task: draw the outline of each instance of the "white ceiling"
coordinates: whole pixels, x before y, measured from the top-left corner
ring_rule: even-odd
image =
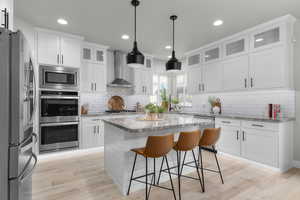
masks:
[[[164,47],[171,43],[171,22],[168,17],[172,14],[176,14],[179,17],[176,23],[176,49],[178,57],[182,56],[184,52],[195,49],[203,45],[261,23],[286,14],[291,14],[300,19],[300,0],[141,0],[141,4],[138,8],[138,44],[141,51],[165,58],[170,54],[170,50],[166,50]],[[20,18],[37,26],[67,32],[84,36],[88,41],[110,46],[115,49],[119,49],[128,51],[132,48],[133,28],[133,9],[130,4],[130,0],[15,0],[15,15]],[[69,25],[65,26],[58,25],[56,21],[60,16],[68,20]],[[212,26],[213,20],[220,19],[224,20],[224,25],[219,27]],[[129,34],[132,38],[126,41],[121,39],[121,35],[125,33]]]

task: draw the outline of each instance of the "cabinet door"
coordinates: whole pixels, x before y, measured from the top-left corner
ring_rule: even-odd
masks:
[[[87,148],[91,148],[95,146],[95,140],[97,129],[97,125],[94,123],[83,122],[82,127],[82,134],[81,132],[82,138],[82,145],[81,143],[82,148],[86,149]]]
[[[278,167],[278,150],[277,133],[273,131],[262,130],[250,129],[244,129],[242,133],[242,156],[250,160],[269,165],[276,167]]]
[[[210,49],[209,49],[205,51],[204,52],[204,61],[205,63],[210,62],[212,62],[218,60],[220,57],[220,47],[215,47]]]
[[[217,144],[218,150],[222,152],[238,156],[242,155],[241,154],[241,134],[239,128],[240,127],[224,126],[216,125],[216,127],[221,127],[221,133],[220,138]]]
[[[232,58],[223,62],[223,76],[224,82],[223,83],[224,90],[237,90],[246,89],[248,86],[248,81],[249,59],[248,55],[243,55],[245,56],[236,57]]]
[[[65,66],[71,67],[75,67],[79,68],[81,64],[81,53],[80,55],[81,49],[81,41],[80,41],[77,39],[70,38],[66,37],[61,37],[61,64]]]
[[[250,84],[251,88],[258,88],[256,89],[265,88],[277,88],[285,86],[285,54],[283,46],[279,46],[270,49],[254,52],[250,54]]]
[[[222,64],[219,62],[214,62],[216,63],[207,64],[203,66],[203,82],[204,86],[203,88],[204,92],[213,92],[222,90],[223,86],[223,71]]]
[[[193,68],[188,70],[187,75],[187,93],[191,95],[194,94],[198,94],[202,92],[202,68],[200,67],[196,68]]]
[[[94,74],[94,72],[93,65],[89,63],[83,63],[82,66],[81,71],[80,69],[81,75],[81,79],[80,83],[81,87],[81,91],[86,92],[91,92],[95,91]]]
[[[145,90],[144,81],[144,77],[145,79],[143,71],[139,69],[134,69],[134,83],[135,89],[134,87],[135,94],[139,95],[144,94]]]
[[[143,72],[144,76],[142,77],[144,77],[143,81],[144,79],[144,84],[142,85],[145,85],[145,94],[148,95],[153,95],[153,73],[149,70],[147,70]]]
[[[40,31],[39,33],[38,31],[38,53],[37,51],[38,57],[38,63],[41,64],[59,65],[61,60],[59,49],[60,49],[59,42],[60,41],[59,36],[56,35],[51,33],[45,32]]]
[[[106,62],[106,50],[102,49],[99,49],[95,48],[94,51],[94,58],[95,62],[101,64],[105,64]]]
[[[199,67],[199,66],[201,62],[201,55],[200,53],[196,53],[198,54],[191,55],[187,57],[187,66],[192,67]]]
[[[237,56],[248,51],[248,45],[249,43],[247,37],[242,37],[229,41],[224,44],[224,57],[230,57]]]
[[[92,60],[92,55],[93,51],[92,53],[92,48],[87,46],[84,46],[82,49],[82,60],[85,61],[91,62]]]
[[[260,49],[268,48],[278,43],[283,42],[284,39],[286,34],[284,30],[283,32],[284,26],[282,25],[273,25],[273,26],[262,29],[259,30],[252,34],[251,39],[251,47],[253,50]]]
[[[97,64],[93,64],[92,66],[93,80],[94,86],[95,84],[94,92],[100,92],[98,93],[106,92],[106,82],[107,84],[106,77],[106,66]]]

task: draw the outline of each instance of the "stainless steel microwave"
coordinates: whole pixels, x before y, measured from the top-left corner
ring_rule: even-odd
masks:
[[[41,65],[39,69],[40,71],[40,78],[39,76],[40,82],[40,88],[45,89],[66,90],[78,91],[79,89],[79,69],[75,68],[68,67],[54,66],[49,66]]]

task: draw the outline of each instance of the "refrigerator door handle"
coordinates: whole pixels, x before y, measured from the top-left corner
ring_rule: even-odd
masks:
[[[35,143],[36,145],[38,141],[38,137],[36,133],[32,133],[32,135],[35,139],[34,145]]]
[[[18,179],[21,181],[19,182],[24,182],[22,181],[28,177],[28,176],[32,175],[33,172],[36,166],[37,162],[37,156],[33,153],[32,152],[32,157],[34,160],[34,164],[32,168],[30,169],[28,173],[24,173],[28,170],[25,169],[21,175],[20,175]],[[29,163],[30,163],[32,159],[31,158],[29,162],[28,164],[29,166]],[[28,167],[27,165],[26,169]]]

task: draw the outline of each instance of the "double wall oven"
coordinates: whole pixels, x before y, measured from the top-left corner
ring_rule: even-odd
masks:
[[[71,68],[51,66],[40,66],[40,122],[40,152],[61,150],[68,148],[77,148],[79,144],[78,140],[79,138],[79,71],[75,68]]]

